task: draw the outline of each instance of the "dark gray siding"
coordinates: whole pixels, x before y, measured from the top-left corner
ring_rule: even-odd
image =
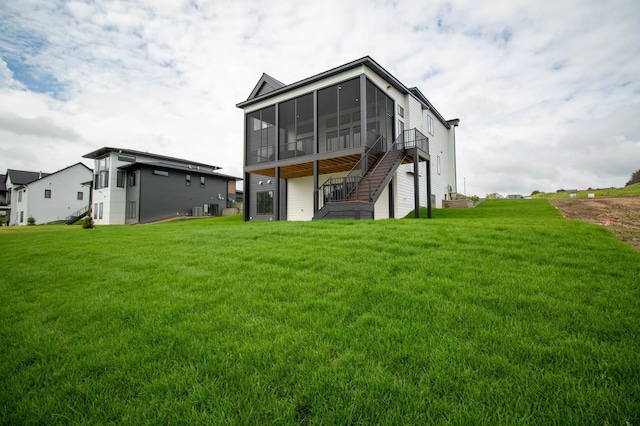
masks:
[[[228,199],[228,179],[212,175],[200,174],[195,170],[187,172],[168,169],[143,167],[139,171],[138,175],[139,195],[139,223],[146,223],[178,216],[192,216],[194,207],[203,208],[204,204],[217,205],[218,216],[223,208],[227,207]],[[191,175],[191,186],[186,185],[186,174]],[[166,172],[167,176],[154,174],[155,170]],[[205,177],[205,185],[203,189],[200,184],[201,177]]]
[[[126,190],[126,197],[125,220],[125,224],[134,224],[139,223],[140,197],[140,187],[139,182],[140,178],[140,174],[139,170],[135,169],[128,169],[125,182]],[[131,217],[130,208],[130,203],[135,201],[135,217]],[[131,175],[135,175],[135,185],[133,186],[130,185],[131,179]]]
[[[274,208],[274,214],[260,215],[257,214],[257,193],[264,191],[274,191],[274,196],[275,198],[275,188],[276,190],[275,179],[271,177],[253,174],[249,174],[249,181],[244,183],[245,187],[244,192],[244,197],[249,201],[249,220],[276,220]],[[280,181],[280,220],[287,220],[286,210],[287,189],[286,180],[282,179]]]

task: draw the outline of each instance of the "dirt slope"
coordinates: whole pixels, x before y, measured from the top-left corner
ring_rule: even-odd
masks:
[[[566,218],[570,219],[587,221],[599,225],[606,226],[623,241],[640,250],[640,197],[636,196],[631,196],[627,197],[610,197],[588,198],[558,199],[550,199],[549,201],[557,207]]]

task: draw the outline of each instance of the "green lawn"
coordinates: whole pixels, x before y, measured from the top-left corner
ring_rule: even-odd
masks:
[[[605,227],[564,219],[546,200],[485,201],[473,210],[435,210],[433,220],[338,221],[241,223],[238,217],[170,222],[156,225],[99,227],[90,231],[74,225],[0,229],[3,259],[0,265],[0,423],[5,424],[429,424],[640,424],[640,253],[618,241]]]

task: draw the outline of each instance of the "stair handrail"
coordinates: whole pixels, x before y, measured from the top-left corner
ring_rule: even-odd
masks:
[[[90,207],[89,205],[88,205],[81,208],[75,212],[65,218],[65,222],[68,222],[74,219],[80,218],[84,215],[89,211]]]
[[[414,147],[424,150],[428,155],[429,151],[429,138],[417,129],[414,128],[402,131],[391,146],[382,156],[374,167],[368,171],[368,177],[363,177],[361,183],[366,180],[369,184],[369,200],[372,200],[371,187],[371,178],[378,168],[384,161],[387,155],[391,152],[397,150],[403,150]]]
[[[391,151],[399,150],[398,146],[399,147],[402,143],[402,148],[399,149],[404,149],[404,140],[403,135],[399,135],[391,146],[382,156],[374,167],[367,172],[370,175],[366,178],[363,177],[363,181],[364,179],[370,180],[372,176],[380,165]]]
[[[376,138],[373,144],[367,148],[362,156],[345,177],[339,178],[335,178],[331,177],[319,186],[314,192],[314,196],[318,196],[321,192],[324,194],[323,187],[328,186],[338,185],[342,182],[343,188],[347,189],[343,195],[341,200],[330,200],[331,202],[338,201],[346,201],[353,191],[358,188],[361,178],[367,172],[361,173],[359,176],[355,173],[362,170],[357,167],[361,167],[361,163],[366,159],[374,148],[380,145],[380,150],[382,150],[382,142],[385,140],[383,136],[370,131]],[[353,180],[353,184],[346,188],[350,180]],[[320,200],[323,205],[324,203],[324,197]],[[318,207],[322,208],[322,205]]]

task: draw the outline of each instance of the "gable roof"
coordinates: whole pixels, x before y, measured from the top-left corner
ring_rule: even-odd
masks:
[[[12,185],[25,185],[35,181],[42,178],[51,175],[48,173],[36,172],[7,169],[7,176],[11,181]]]
[[[28,185],[37,181],[41,180],[46,179],[59,173],[71,168],[75,167],[79,165],[85,168],[91,173],[94,171],[88,167],[84,163],[78,162],[52,173],[28,172],[13,170],[8,170],[7,172],[11,179],[13,185],[21,186]],[[18,182],[14,180],[14,176],[18,178]]]
[[[193,161],[172,157],[140,151],[111,147],[102,147],[102,148],[84,155],[83,158],[96,159],[100,158],[112,152],[115,152],[136,157],[139,156],[165,161],[175,162],[198,167],[199,166],[203,168],[208,168],[212,170],[219,170],[221,167]]]
[[[249,96],[247,100],[250,100],[254,98],[259,97],[280,88],[285,87],[285,84],[279,81],[265,73],[263,73],[261,77]]]
[[[5,192],[7,191],[6,184],[6,175],[4,174],[0,174],[0,192]]]
[[[447,121],[442,116],[433,106],[423,94],[416,88],[409,89],[370,57],[366,56],[361,58],[289,85],[285,85],[275,80],[278,83],[283,85],[268,91],[261,91],[263,79],[269,75],[263,74],[263,75],[247,100],[236,104],[236,107],[243,108],[258,102],[269,98],[327,78],[363,65],[377,74],[393,87],[402,93],[411,95],[419,101],[424,109],[430,109],[443,125],[450,128],[454,120]]]

